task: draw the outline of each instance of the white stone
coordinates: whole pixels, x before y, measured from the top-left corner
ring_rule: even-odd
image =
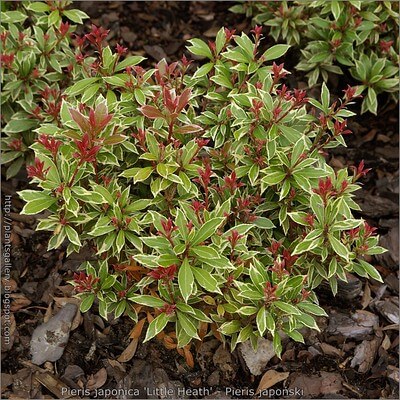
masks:
[[[248,368],[253,375],[260,375],[263,371],[269,360],[275,356],[275,354],[272,341],[268,340],[264,338],[258,338],[258,346],[255,352],[249,340],[245,342],[239,344],[239,349]]]
[[[69,339],[69,335],[72,322],[77,310],[77,306],[74,304],[68,303],[54,316],[47,322],[37,327],[32,334],[31,345],[32,362],[37,365],[40,365],[47,361],[53,362],[58,360],[62,355]]]

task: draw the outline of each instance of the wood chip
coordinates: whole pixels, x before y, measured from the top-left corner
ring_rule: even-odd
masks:
[[[66,396],[66,392],[67,393],[71,391],[69,390],[66,391],[66,384],[56,377],[48,372],[40,373],[37,372],[34,377],[37,381],[45,387],[58,398],[67,398],[72,396]]]
[[[344,353],[343,351],[329,344],[325,343],[320,343],[320,345],[319,346],[325,355],[337,357],[343,357]]]
[[[360,344],[356,348],[354,352],[354,357],[351,362],[350,366],[353,368],[359,365],[358,372],[365,373],[369,371],[374,361],[382,339],[375,336],[373,340],[365,340]]]

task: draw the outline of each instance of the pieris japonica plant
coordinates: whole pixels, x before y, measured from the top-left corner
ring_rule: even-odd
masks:
[[[260,336],[272,339],[276,353],[280,356],[282,332],[302,343],[301,327],[319,329],[313,317],[326,315],[313,290],[325,279],[336,294],[337,279],[346,280],[346,271],[381,280],[377,271],[364,257],[383,252],[373,228],[351,214],[359,208],[352,198],[359,186],[356,182],[368,172],[362,163],[351,170],[334,171],[325,161],[325,152],[338,145],[345,145],[344,136],[351,133],[346,126],[346,118],[354,114],[346,108],[357,96],[355,88],[347,88],[342,99],[331,103],[328,89],[324,84],[320,101],[306,97],[306,92],[286,87],[284,66],[274,61],[286,53],[288,45],[276,45],[260,52],[261,29],[257,26],[250,36],[225,29],[219,30],[214,43],[192,38],[188,50],[207,61],[197,68],[186,58],[171,64],[161,61],[155,69],[145,70],[132,58],[113,62],[115,55],[103,55],[98,75],[75,82],[67,91],[61,107],[59,124],[44,123],[37,131],[40,138],[31,146],[36,156],[34,165],[28,167],[28,173],[39,190],[25,190],[19,193],[26,202],[23,213],[33,215],[49,209],[50,215],[40,220],[37,229],[52,231],[48,249],[67,246],[67,253],[78,252],[84,245],[93,251],[93,261],[85,262],[72,278],[84,312],[94,305],[102,317],[127,315],[137,322],[137,333],[147,326],[145,341],[157,336],[168,347],[187,353],[192,342],[213,335],[233,348],[239,343],[249,340],[255,347]],[[95,86],[97,90],[91,96],[85,95]]]
[[[8,165],[7,179],[18,173],[24,163],[30,164],[33,160],[33,153],[29,148],[36,138],[34,131],[42,122],[59,122],[59,112],[63,96],[62,91],[73,80],[82,76],[80,69],[76,67],[76,61],[70,45],[72,32],[75,26],[69,22],[81,23],[88,16],[80,10],[65,8],[73,1],[48,1],[46,2],[29,2],[7,3],[5,7],[10,9],[1,13],[1,29],[0,34],[1,58],[1,77],[2,91],[1,95],[3,136],[2,141],[3,154],[1,162]]]
[[[297,46],[301,53],[301,59],[295,68],[305,72],[310,86],[314,85],[322,78],[327,83],[330,74],[348,74],[360,83],[360,88],[365,94],[362,104],[362,113],[368,111],[376,114],[378,105],[377,95],[387,91],[398,102],[399,68],[399,2],[381,1],[341,1],[333,0],[328,2],[323,0],[311,1],[298,0],[293,2],[281,1],[245,1],[232,7],[231,11],[252,16],[255,23],[267,25],[275,41],[283,40],[288,44]]]

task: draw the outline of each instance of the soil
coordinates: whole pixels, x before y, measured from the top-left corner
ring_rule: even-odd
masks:
[[[2,194],[12,196],[12,313],[11,344],[2,343],[2,398],[59,398],[60,394],[77,398],[92,398],[96,390],[104,390],[97,397],[112,398],[160,398],[174,398],[186,387],[186,398],[249,398],[257,390],[261,377],[250,373],[239,350],[230,353],[213,338],[192,349],[194,367],[189,369],[184,358],[174,350],[168,350],[158,341],[143,344],[140,339],[134,355],[127,362],[117,361],[131,341],[129,336],[134,324],[128,319],[104,321],[89,311],[74,323],[63,355],[58,361],[38,367],[30,362],[29,345],[33,330],[71,298],[73,289],[68,283],[79,264],[88,255],[83,253],[67,259],[63,248],[50,252],[46,251],[48,234],[34,231],[35,218],[18,215],[23,205],[15,192],[28,187],[27,175],[22,172],[16,178],[2,182]],[[389,249],[389,253],[371,260],[385,279],[385,284],[354,277],[348,285],[342,284],[335,299],[326,288],[320,289],[321,305],[330,316],[319,320],[321,333],[305,331],[305,344],[286,342],[281,360],[274,356],[262,371],[288,372],[287,377],[273,385],[274,393],[270,392],[264,398],[297,398],[283,390],[299,388],[304,391],[298,398],[398,398],[399,371],[398,366],[398,324],[384,306],[398,307],[398,215],[399,173],[398,151],[399,133],[398,106],[382,96],[378,116],[367,114],[351,119],[348,124],[354,133],[346,138],[348,147],[333,149],[329,155],[329,162],[335,168],[351,167],[364,160],[367,167],[374,170],[363,180],[364,186],[355,196],[363,210],[358,214],[380,230],[382,244]],[[132,53],[148,56],[148,64],[153,65],[162,58],[172,61],[180,58],[185,51],[185,41],[195,36],[212,40],[220,26],[248,32],[252,27],[244,16],[231,14],[228,9],[234,2],[82,2],[74,4],[89,14],[91,22],[111,30],[109,41],[112,46],[118,42],[127,46]],[[353,330],[362,329],[366,332],[356,338],[331,331],[333,319],[344,326],[351,321]],[[305,86],[304,77],[294,71],[293,81]],[[350,317],[357,313],[365,319],[361,325]],[[368,322],[377,316],[380,324],[368,328]],[[371,350],[358,351],[360,344]],[[343,89],[337,81],[337,95]],[[62,392],[62,388],[69,388],[67,393]],[[161,391],[171,389],[168,395]],[[83,392],[88,387],[93,389],[89,392]]]

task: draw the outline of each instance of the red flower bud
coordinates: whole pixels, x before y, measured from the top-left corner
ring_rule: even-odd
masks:
[[[177,265],[174,264],[168,267],[159,266],[156,270],[153,270],[147,274],[148,276],[152,277],[157,280],[171,281],[174,279],[177,268]]]
[[[81,293],[82,292],[90,292],[94,291],[97,284],[100,280],[99,278],[95,278],[91,275],[87,275],[86,273],[82,272],[78,273],[74,273],[74,277],[73,279],[75,284],[75,288],[77,292]]]
[[[232,39],[232,38],[234,35],[236,31],[236,29],[229,30],[228,28],[225,28],[224,31],[227,43],[228,42]]]
[[[58,29],[62,37],[66,36],[67,35],[70,28],[70,24],[67,22],[61,22],[59,29]]]
[[[22,139],[13,139],[8,145],[8,147],[16,151],[21,151],[22,141]]]
[[[379,43],[380,48],[383,53],[389,53],[390,49],[392,46],[394,42],[393,40],[388,41],[384,41],[382,39]]]
[[[116,46],[116,51],[119,56],[121,56],[127,53],[128,49],[128,48],[122,46],[117,43]]]
[[[58,150],[62,143],[61,141],[57,140],[53,137],[49,137],[48,135],[41,134],[38,139],[37,142],[44,146],[44,147],[52,153],[53,157],[58,153]]]
[[[44,162],[40,161],[40,159],[39,158],[35,158],[35,160],[34,165],[27,166],[26,168],[28,173],[28,177],[31,178],[37,178],[41,180],[45,180],[46,179],[46,175],[48,171],[50,168],[44,169]]]
[[[250,32],[254,34],[257,40],[261,35],[263,27],[261,26],[256,25]]]

